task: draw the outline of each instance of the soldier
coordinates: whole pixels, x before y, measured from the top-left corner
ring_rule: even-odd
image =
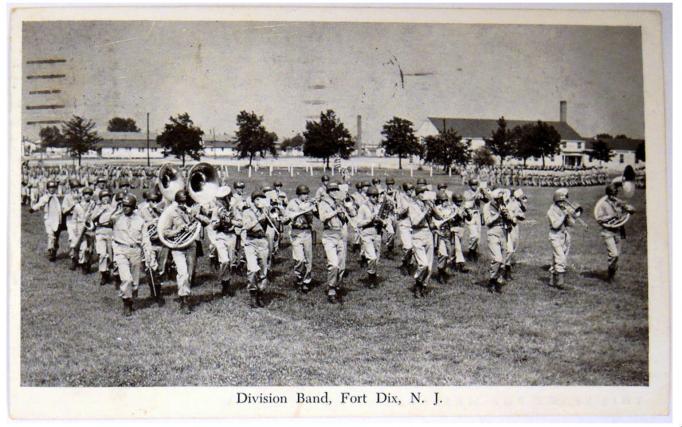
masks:
[[[391,176],[385,179],[386,187],[383,194],[383,198],[389,203],[389,210],[387,219],[385,221],[386,226],[383,231],[382,238],[382,242],[388,254],[392,254],[394,250],[396,232],[397,226],[395,210],[397,203],[397,199],[398,193],[394,187],[395,181]]]
[[[122,210],[114,215],[102,215],[102,221],[113,221],[113,247],[114,261],[117,265],[121,281],[119,294],[123,302],[124,316],[132,316],[134,291],[138,288],[142,261],[144,260],[150,270],[155,270],[157,266],[153,256],[146,223],[135,210],[137,202],[133,194],[126,194],[121,201]],[[160,287],[154,290],[160,293]]]
[[[76,246],[78,242],[80,233],[74,210],[75,206],[80,202],[81,196],[79,190],[81,186],[80,182],[76,179],[72,179],[69,183],[70,190],[64,197],[62,201],[62,213],[65,219],[66,228],[69,242],[69,252],[71,261],[70,270],[76,270],[78,263],[78,250]]]
[[[510,218],[510,227],[508,235],[507,255],[505,261],[505,279],[510,280],[512,279],[511,269],[514,262],[513,257],[517,250],[519,245],[520,237],[519,222],[525,220],[525,213],[527,209],[527,198],[522,189],[516,189],[506,204]]]
[[[465,222],[471,218],[470,212],[463,207],[463,197],[459,194],[453,194],[452,198],[453,204],[453,208],[456,210],[457,214],[450,224],[451,238],[451,243],[454,254],[454,263],[455,271],[458,271],[462,273],[468,273],[469,271],[466,267],[466,261],[463,254],[462,243]]]
[[[368,275],[367,282],[367,286],[371,289],[375,288],[378,284],[377,271],[377,267],[381,251],[381,233],[384,227],[384,219],[380,218],[380,209],[381,205],[379,201],[380,194],[378,189],[373,186],[367,190],[368,202],[359,207],[356,222],[360,235],[362,243],[362,252],[366,258],[367,262],[367,271]]]
[[[47,182],[47,193],[41,196],[30,208],[28,212],[32,213],[43,208],[44,210],[44,223],[47,236],[47,253],[49,261],[54,262],[57,254],[59,237],[62,229],[62,209],[57,193],[58,186],[56,181],[52,180]]]
[[[317,208],[309,199],[309,188],[304,185],[299,185],[296,189],[296,195],[298,196],[287,205],[285,213],[285,220],[291,224],[291,234],[292,256],[295,262],[294,271],[296,278],[296,286],[299,291],[306,293],[310,290],[310,286],[312,279],[312,261],[313,257],[312,238],[312,225],[314,216],[317,212]]]
[[[271,271],[272,259],[276,254],[279,243],[279,232],[280,222],[277,214],[278,210],[276,203],[276,196],[272,187],[266,185],[261,190],[266,197],[268,202],[268,214],[271,221],[267,224],[266,231],[266,237],[268,241],[269,249],[268,251],[270,255],[268,261],[268,271]]]
[[[372,186],[374,186],[377,190],[379,192],[380,198],[380,200],[385,191],[384,187],[381,184],[381,179],[377,177],[373,178],[372,177],[371,183],[372,181]]]
[[[92,250],[94,246],[95,237],[94,230],[93,214],[96,207],[96,202],[92,199],[93,191],[91,188],[87,187],[82,190],[82,199],[77,203],[73,209],[73,214],[76,224],[76,228],[78,235],[76,239],[75,249],[77,252],[78,265],[84,274],[89,274]]]
[[[402,248],[402,257],[400,270],[403,275],[408,275],[410,267],[412,263],[413,255],[412,232],[412,226],[409,214],[409,207],[412,203],[415,196],[415,188],[413,184],[409,183],[403,183],[402,187],[404,191],[397,195],[396,212],[397,227]]]
[[[92,215],[95,226],[95,249],[98,255],[98,269],[100,276],[100,286],[106,285],[110,281],[111,265],[113,262],[113,249],[112,245],[113,225],[111,219],[117,207],[111,203],[111,193],[106,189],[100,189],[99,194],[99,202],[96,206]],[[103,220],[108,217],[107,221]]]
[[[553,257],[552,264],[550,268],[550,286],[561,290],[565,289],[564,287],[567,258],[570,248],[570,236],[568,228],[575,223],[575,218],[567,213],[566,204],[568,197],[568,190],[565,188],[559,188],[554,192],[553,199],[553,203],[546,214],[549,222],[549,238],[553,251]]]
[[[450,202],[452,201],[453,192],[452,191],[448,189],[448,184],[444,182],[440,182],[437,186],[438,191],[442,191],[446,194],[447,198],[447,201]]]
[[[316,191],[315,196],[315,200],[321,200],[322,196],[327,193],[327,188],[329,184],[330,179],[328,175],[323,175],[321,178],[321,185]]]
[[[264,307],[263,293],[268,283],[267,277],[268,273],[269,246],[266,235],[266,230],[270,223],[268,216],[268,211],[270,207],[269,201],[263,193],[259,191],[254,191],[251,196],[253,204],[243,211],[242,220],[243,229],[245,233],[244,250],[246,258],[248,283],[247,288],[249,292],[251,308]]]
[[[509,219],[508,211],[504,205],[504,191],[501,189],[495,189],[491,194],[491,200],[483,206],[483,220],[487,228],[487,239],[490,262],[490,270],[488,287],[488,291],[500,293],[501,288],[505,283],[503,275],[503,268],[505,264],[505,255],[507,243],[507,234]]]
[[[332,194],[325,193],[318,202],[318,206],[319,218],[323,225],[323,232],[322,241],[327,261],[327,299],[329,303],[334,304],[340,301],[340,297],[341,281],[345,272],[346,258],[346,243],[343,239],[343,225],[349,221],[345,211],[338,205],[338,201],[334,197],[335,194],[338,198],[340,193],[337,185],[330,185],[328,191]]]
[[[218,267],[218,278],[221,283],[221,296],[234,296],[235,292],[231,285],[231,267],[235,260],[237,252],[237,231],[241,226],[241,212],[235,207],[230,207],[230,200],[231,193],[228,187],[223,187],[223,190],[217,194],[215,202],[210,205],[211,219],[210,225],[207,228],[207,233],[212,241],[217,253]]]
[[[621,201],[617,198],[618,192],[617,186],[613,184],[608,184],[605,189],[606,195],[599,199],[595,207],[595,217],[597,221],[602,227],[601,235],[604,241],[607,250],[608,260],[607,281],[611,283],[614,279],[618,268],[618,264],[621,238],[625,238],[624,224],[616,228],[610,226],[610,222],[621,218],[626,214],[635,214],[634,207]]]
[[[187,247],[180,249],[175,249],[171,248],[171,256],[175,264],[177,276],[176,280],[177,284],[180,307],[181,312],[185,314],[191,313],[191,307],[189,299],[191,292],[190,288],[191,284],[191,276],[194,270],[196,262],[196,242],[191,242]],[[169,223],[167,229],[163,230],[165,238],[171,239],[187,231],[188,227],[195,221],[196,211],[191,211],[189,207],[190,197],[186,190],[180,190],[175,195],[174,202],[166,207],[162,215],[167,215]]]
[[[149,227],[157,227],[159,217],[163,211],[165,206],[165,201],[162,200],[162,195],[156,187],[154,190],[149,192],[147,201],[139,205],[138,210],[139,214],[145,221]],[[160,279],[167,273],[165,269],[169,253],[169,248],[162,244],[158,237],[158,233],[151,233],[150,239],[158,266],[157,272]]]
[[[433,236],[429,224],[433,208],[433,204],[427,200],[426,195],[428,188],[426,185],[418,185],[415,191],[416,197],[409,207],[408,212],[412,226],[412,239],[414,255],[417,264],[417,268],[414,276],[415,284],[412,290],[415,298],[422,298],[426,296],[432,270],[434,251]]]
[[[357,191],[351,195],[354,205],[354,209],[357,210],[362,205],[368,203],[368,198],[366,192],[369,187],[369,183],[364,181],[359,181],[356,185]],[[361,247],[361,240],[359,231],[353,227],[350,228],[353,232],[350,238],[352,245],[353,252],[359,251]]]
[[[466,222],[466,229],[469,235],[468,250],[468,258],[474,262],[478,262],[478,249],[481,232],[481,220],[480,207],[482,202],[486,201],[485,197],[479,186],[479,182],[475,177],[469,180],[469,188],[463,193],[464,201],[464,208],[468,209],[471,215],[471,219]]]
[[[98,177],[96,181],[96,188],[94,189],[93,196],[96,199],[101,200],[100,194],[103,190],[104,191],[110,192],[109,191],[107,187],[108,181],[103,177]]]
[[[456,209],[450,204],[448,194],[442,189],[437,192],[436,197],[432,220],[432,227],[435,239],[435,246],[437,257],[437,271],[435,277],[436,281],[445,285],[448,281],[450,274],[448,267],[452,257],[452,250],[450,236],[451,232],[450,225],[456,214]]]

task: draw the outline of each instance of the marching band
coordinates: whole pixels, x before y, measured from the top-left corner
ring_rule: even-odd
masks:
[[[164,303],[160,286],[164,280],[175,279],[181,312],[191,313],[191,289],[199,256],[204,255],[204,244],[220,284],[222,296],[235,296],[232,277],[245,268],[250,306],[255,309],[267,306],[266,293],[274,259],[286,235],[290,242],[296,291],[307,293],[311,290],[314,245],[317,239],[314,222],[319,221],[322,229],[321,241],[327,266],[326,294],[329,304],[342,303],[349,243],[366,270],[365,285],[372,290],[380,285],[379,273],[382,256],[391,256],[396,242],[401,248],[400,273],[413,276],[412,293],[415,298],[427,297],[432,288],[431,277],[440,284],[447,284],[454,273],[468,274],[466,262],[478,262],[482,225],[486,227],[489,266],[488,291],[499,294],[510,279],[520,240],[520,223],[526,219],[528,200],[522,189],[488,188],[486,183],[471,177],[463,194],[452,193],[443,182],[435,192],[424,178],[397,186],[393,178],[356,182],[354,193],[346,176],[342,182],[334,182],[325,174],[313,197],[308,186],[298,185],[295,197],[289,200],[279,181],[255,190],[247,197],[244,182],[238,181],[231,186],[223,185],[215,168],[207,163],[197,163],[185,174],[173,165],[164,165],[158,171],[155,185],[145,185],[141,204],[131,192],[129,179],[119,180],[116,193],[109,190],[109,182],[101,177],[85,186],[77,177],[61,181],[48,179],[43,195],[31,195],[29,212],[43,210],[49,261],[56,261],[60,231],[65,229],[69,237],[71,268],[89,272],[92,256],[96,254],[101,286],[113,281],[118,288],[126,317],[132,314],[141,275],[146,271],[151,295],[160,305]],[[549,285],[563,290],[571,241],[570,228],[577,223],[586,225],[581,217],[582,208],[570,201],[568,189],[559,187],[547,212],[552,258]],[[621,180],[606,186],[606,195],[597,202],[594,211],[608,254],[608,282],[615,278],[625,223],[636,210],[617,197],[619,189],[629,187]]]

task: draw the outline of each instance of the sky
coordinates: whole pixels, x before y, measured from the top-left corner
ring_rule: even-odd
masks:
[[[379,143],[383,124],[395,115],[413,121],[416,130],[428,117],[494,118],[526,120],[559,120],[559,100],[567,100],[569,124],[582,136],[589,137],[604,132],[644,138],[644,113],[641,35],[639,27],[346,23],[99,21],[66,21],[58,22],[25,22],[23,30],[23,76],[39,74],[65,74],[65,79],[23,79],[23,132],[29,139],[36,136],[40,127],[26,125],[26,121],[76,114],[96,121],[98,131],[105,131],[108,120],[114,116],[133,117],[144,131],[148,111],[151,133],[161,131],[171,115],[187,112],[209,137],[234,134],[237,114],[243,109],[264,116],[264,125],[284,139],[304,130],[306,121],[318,118],[321,110],[333,109],[352,134],[356,134],[356,115],[362,115],[363,142]],[[65,104],[64,110],[26,110],[26,105]],[[29,60],[63,57],[65,64],[26,64]],[[28,95],[29,91],[58,88],[63,92],[49,95]]]

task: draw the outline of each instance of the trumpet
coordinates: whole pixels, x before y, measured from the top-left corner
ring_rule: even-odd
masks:
[[[95,228],[95,224],[91,217],[94,209],[96,205],[94,201],[91,201],[86,209],[85,214],[85,225],[84,223],[85,230],[89,231],[93,231]]]
[[[586,228],[589,226],[581,217],[582,213],[583,213],[583,209],[580,205],[572,203],[566,198],[564,208],[565,212],[576,221]]]

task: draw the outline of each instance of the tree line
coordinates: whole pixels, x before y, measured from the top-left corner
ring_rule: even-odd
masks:
[[[541,158],[544,167],[546,158],[561,153],[561,136],[554,127],[547,123],[540,121],[509,127],[504,117],[498,119],[497,126],[485,140],[485,145],[472,151],[470,139],[464,140],[455,129],[450,129],[445,126],[435,135],[426,136],[420,140],[415,134],[413,122],[402,118],[394,117],[383,125],[381,146],[389,156],[397,156],[402,170],[402,160],[415,156],[448,172],[454,167],[467,165],[472,162],[478,166],[491,166],[497,164],[497,158],[501,167],[507,159],[523,160],[524,167],[528,158]],[[283,140],[278,149],[301,148],[305,156],[322,159],[328,169],[331,159],[337,156],[346,159],[356,150],[355,143],[349,132],[333,110],[321,111],[319,120],[307,121],[304,132]],[[204,153],[203,130],[194,124],[187,112],[170,117],[163,130],[155,139],[162,148],[164,157],[171,155],[181,160],[184,166],[187,156],[198,161]],[[70,155],[77,158],[80,165],[82,155],[97,148],[102,139],[95,130],[95,122],[79,116],[73,116],[70,120],[63,123],[61,127],[49,126],[41,129],[40,136],[43,147],[66,147]],[[263,123],[265,119],[254,112],[241,111],[236,118],[237,130],[233,139],[239,158],[248,158],[250,167],[255,157],[278,156],[277,134],[267,129]],[[590,153],[591,158],[608,162],[614,155],[607,142],[612,137],[607,134],[599,134]],[[107,129],[111,132],[140,132],[133,119],[116,117],[109,121]],[[642,142],[636,153],[637,159],[644,160],[644,147]],[[624,134],[615,138],[627,138]]]

